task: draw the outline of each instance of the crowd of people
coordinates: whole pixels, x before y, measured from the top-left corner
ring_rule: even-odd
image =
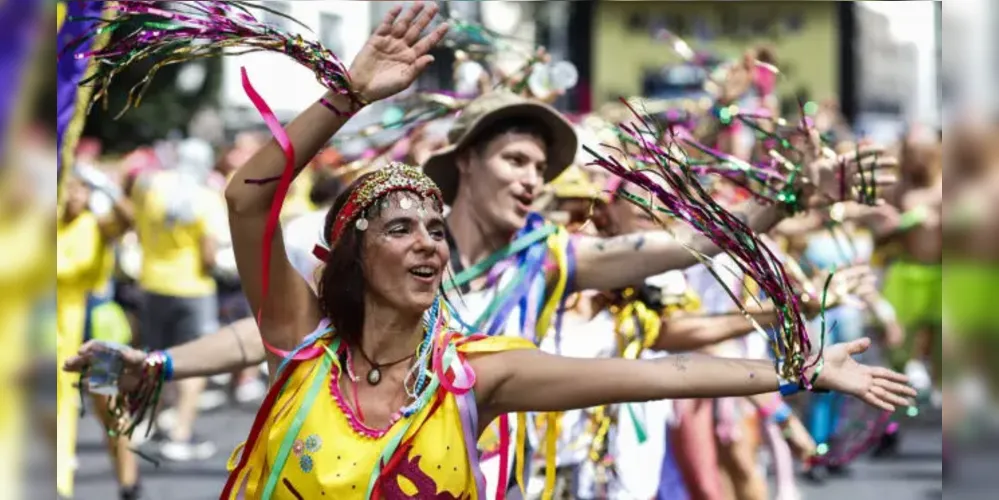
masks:
[[[116,162],[81,153],[64,183],[58,225],[58,402],[56,411],[59,493],[71,497],[78,412],[86,404],[103,420],[123,499],[141,498],[139,457],[130,452],[129,430],[153,425],[156,454],[171,461],[204,460],[219,450],[195,429],[208,376],[231,373],[236,400],[261,407],[244,446],[234,451],[222,496],[256,498],[584,498],[799,499],[799,476],[817,482],[844,472],[861,452],[889,457],[904,435],[906,410],[917,405],[940,405],[945,331],[991,346],[995,312],[973,289],[990,284],[991,271],[971,264],[995,244],[981,232],[995,224],[989,213],[943,211],[943,148],[939,134],[914,128],[897,143],[878,148],[845,127],[833,103],[778,123],[771,49],[753,49],[714,79],[712,108],[642,114],[621,104],[584,116],[566,116],[524,85],[479,85],[443,128],[424,123],[392,147],[351,159],[326,146],[354,111],[406,89],[433,60],[426,52],[444,36],[446,25],[421,36],[437,9],[420,5],[390,12],[350,67],[354,94],[329,93],[271,138],[248,131],[221,149],[193,137],[139,149]],[[641,183],[631,182],[595,164],[593,150],[635,166],[649,161],[649,148],[614,127],[636,114],[663,125],[652,142],[691,165],[706,157],[702,143],[735,162],[756,165],[774,155],[771,137],[784,127],[804,132],[789,137],[805,165],[794,188],[810,202],[792,212],[786,204],[760,201],[750,174],[690,174],[718,205],[738,218],[781,263],[795,297],[768,297],[739,255],[729,253]],[[977,129],[969,129],[954,172],[960,196],[991,196],[997,152]],[[789,361],[771,345],[790,301],[798,305],[812,340],[803,382],[776,373]],[[967,258],[959,307],[944,330],[942,258],[945,251]],[[958,217],[960,236],[942,238],[945,218]],[[856,198],[852,184],[879,184],[875,196]],[[756,122],[723,119],[734,108],[762,118]],[[80,401],[76,384],[89,382],[92,402]],[[110,354],[118,365],[110,372],[94,373]],[[294,180],[283,194],[285,165],[292,162]],[[171,418],[156,418],[156,408],[169,406]],[[693,141],[675,141],[681,128]]]

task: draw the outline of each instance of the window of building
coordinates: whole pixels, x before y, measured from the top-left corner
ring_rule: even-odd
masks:
[[[343,18],[338,15],[330,13],[321,13],[319,21],[319,39],[322,45],[337,55],[342,56],[344,51],[342,34],[343,30]]]
[[[265,23],[278,29],[287,31],[291,24],[287,18],[282,16],[291,16],[291,8],[289,3],[284,1],[276,1],[268,0],[260,3],[266,10],[263,11],[262,20]]]

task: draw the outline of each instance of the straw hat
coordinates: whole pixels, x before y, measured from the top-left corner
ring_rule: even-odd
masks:
[[[548,187],[556,199],[585,199],[602,198],[603,193],[599,186],[591,181],[587,173],[577,166],[571,166],[550,183]]]
[[[478,138],[481,132],[493,124],[512,117],[521,117],[536,122],[549,130],[551,141],[547,153],[547,168],[543,175],[546,183],[554,179],[572,163],[576,155],[578,142],[573,126],[556,110],[551,107],[504,90],[488,93],[472,101],[457,118],[448,133],[449,146],[436,151],[426,162],[423,167],[426,173],[439,187],[445,204],[452,204],[458,191],[459,174],[456,162],[456,154]]]

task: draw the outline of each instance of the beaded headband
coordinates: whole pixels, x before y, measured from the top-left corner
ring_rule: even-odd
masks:
[[[378,200],[394,192],[404,191],[411,192],[432,201],[438,210],[443,210],[442,196],[436,184],[419,168],[394,161],[386,167],[370,174],[362,180],[361,184],[351,192],[348,199],[338,212],[326,245],[317,245],[314,251],[315,256],[325,261],[330,248],[339,240],[350,225],[361,231],[366,230],[369,222],[365,215],[367,210]],[[409,200],[401,200],[400,207],[406,209],[410,207]]]

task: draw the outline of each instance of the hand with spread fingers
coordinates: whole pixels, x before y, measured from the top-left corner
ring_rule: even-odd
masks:
[[[836,344],[825,348],[822,354],[822,363],[813,365],[811,361],[807,366],[813,366],[805,372],[809,378],[815,377],[815,371],[821,368],[814,384],[818,389],[836,391],[852,395],[870,405],[890,412],[899,406],[909,406],[917,393],[908,383],[908,377],[884,367],[871,366],[858,363],[853,357],[864,353],[871,345],[870,338],[863,338],[854,341]]]
[[[869,292],[871,287],[876,285],[876,277],[870,267],[865,265],[857,265],[838,270],[832,273],[825,299],[825,305],[826,309],[842,305],[850,305],[856,307],[865,307],[864,303],[856,298]],[[820,295],[812,300],[805,302],[806,310],[812,316],[817,315],[821,311],[823,291],[830,273],[824,272],[812,278],[812,289],[817,290]]]
[[[799,289],[799,293],[802,310],[806,317],[811,318],[819,316],[823,309],[829,309],[840,305],[852,303],[852,305],[864,307],[862,303],[852,296],[859,296],[861,292],[866,292],[876,279],[872,270],[867,266],[859,265],[842,269],[833,273],[823,272],[809,278],[804,275],[800,268],[790,274],[795,281],[795,287]],[[832,277],[827,290],[826,283],[831,273]]]
[[[371,102],[390,97],[409,87],[434,59],[428,52],[444,37],[448,29],[447,24],[443,24],[421,39],[421,35],[439,11],[436,5],[425,6],[423,2],[418,2],[400,16],[403,7],[397,6],[390,10],[355,58],[349,72],[354,90],[366,101]]]
[[[808,151],[801,174],[795,180],[796,187],[807,208],[822,208],[841,201],[877,198],[877,193],[895,184],[897,178],[893,172],[898,168],[898,159],[885,155],[885,148],[877,146],[866,146],[854,151],[839,155],[822,146],[818,133],[813,128],[810,132],[810,140],[807,147]]]

